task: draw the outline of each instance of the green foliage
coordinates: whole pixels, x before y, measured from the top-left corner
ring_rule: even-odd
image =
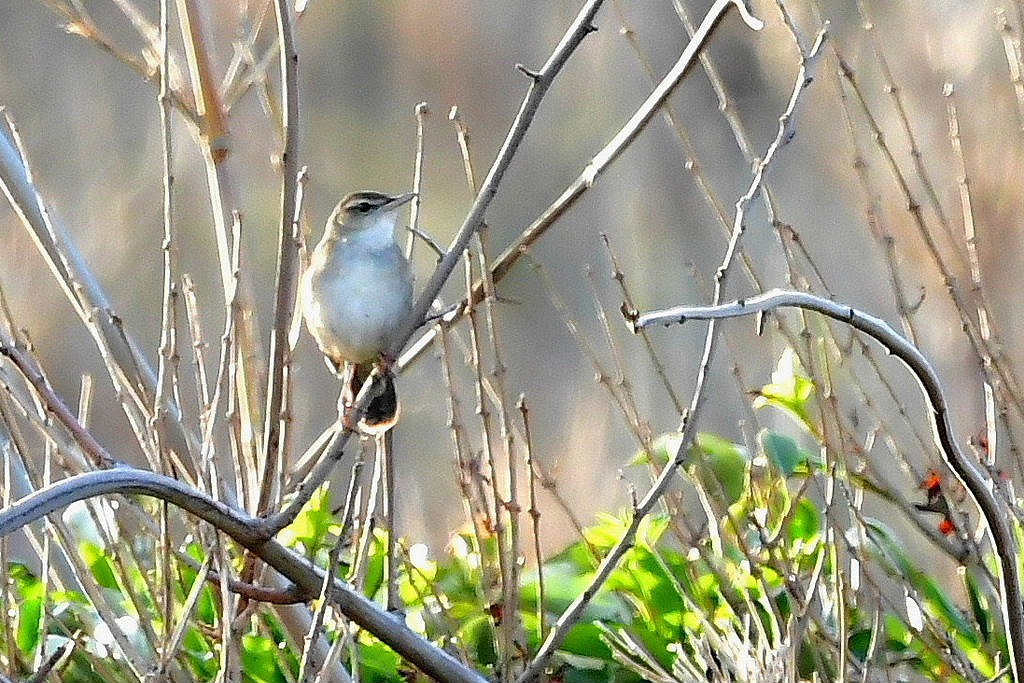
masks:
[[[812,417],[813,412],[814,386],[813,380],[805,373],[795,352],[791,349],[785,349],[772,375],[771,382],[761,387],[753,403],[755,409],[771,406],[782,410],[794,418],[795,423],[801,425],[811,434],[819,433]]]
[[[13,581],[19,598],[16,604],[15,615],[15,638],[18,649],[25,658],[31,657],[40,645],[41,630],[45,593],[42,581],[31,572],[28,567],[15,563],[8,566],[9,581]]]
[[[891,667],[893,679],[915,676],[944,681],[968,680],[961,670],[972,669],[979,678],[994,679],[1000,672],[998,654],[1005,646],[989,576],[979,567],[963,572],[966,608],[912,555],[897,534],[879,520],[861,516],[862,541],[850,541],[860,562],[872,561],[904,588],[904,601],[887,603],[876,613],[850,603],[843,611],[806,611],[810,599],[840,605],[844,562],[811,483],[825,474],[814,416],[815,386],[788,353],[753,401],[754,408],[780,407],[799,436],[762,428],[751,447],[716,434],[700,433],[691,448],[680,457],[681,434],[663,434],[633,460],[634,466],[679,464],[704,505],[709,530],[692,545],[681,542],[680,518],[658,513],[640,521],[629,550],[566,636],[551,668],[551,679],[584,683],[632,683],[643,680],[774,680],[794,661],[799,679],[837,680],[837,640],[844,632],[850,660],[875,670]],[[411,549],[400,568],[400,590],[407,609],[407,622],[436,644],[453,651],[486,675],[495,676],[502,662],[497,632],[506,618],[487,586],[499,552],[494,536],[456,533],[445,556],[431,559],[422,547]],[[69,681],[131,681],[122,659],[96,635],[101,616],[81,593],[51,591],[23,565],[9,565],[8,576],[15,600],[14,640],[23,661],[30,662],[48,639],[78,633],[82,642],[65,671]],[[631,510],[599,515],[580,540],[545,561],[541,574],[535,569],[522,575],[520,615],[527,654],[537,649],[565,609],[591,584],[602,559],[623,539],[631,525]],[[109,549],[84,541],[77,549],[94,582],[116,609],[133,618],[149,618],[157,633],[168,629],[146,588],[155,579],[114,560]],[[300,654],[270,610],[261,610],[241,636],[239,649],[244,680],[256,683],[283,683],[297,678]],[[218,584],[204,585],[184,636],[179,660],[196,681],[213,681],[219,676],[222,606]],[[279,538],[293,549],[323,566],[344,532],[324,486]],[[361,681],[372,683],[408,681],[412,669],[388,647],[370,634],[356,630],[351,648]],[[366,542],[359,584],[367,596],[382,601],[385,588],[387,533],[377,528]],[[172,583],[175,603],[181,605],[198,575],[193,567],[179,562]],[[327,621],[324,632],[330,641],[348,632],[343,622]],[[200,564],[205,559],[203,547],[195,541],[183,549]],[[341,571],[354,581],[355,563],[342,562]],[[951,668],[949,652],[959,653],[960,669]],[[147,616],[136,613],[140,604],[152,610]]]

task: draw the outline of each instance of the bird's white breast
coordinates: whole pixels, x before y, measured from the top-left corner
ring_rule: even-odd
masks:
[[[412,278],[410,266],[393,238],[394,218],[377,221],[354,234],[332,240],[326,238],[315,248],[309,267],[301,279],[301,293],[307,327],[325,354],[335,362],[365,362],[373,360],[391,344],[392,338],[412,306]]]

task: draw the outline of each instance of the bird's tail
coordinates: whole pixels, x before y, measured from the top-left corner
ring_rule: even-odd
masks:
[[[400,414],[400,405],[395,388],[394,375],[389,370],[374,377],[369,388],[370,396],[364,412],[356,427],[360,433],[371,435],[381,434],[392,428],[397,421]],[[347,416],[353,409],[355,400],[371,373],[373,366],[366,364],[350,364],[345,368],[344,387],[342,397],[345,404],[344,410]]]

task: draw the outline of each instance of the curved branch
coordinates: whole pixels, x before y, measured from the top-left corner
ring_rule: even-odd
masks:
[[[319,595],[324,581],[323,570],[292,552],[276,541],[265,536],[259,519],[238,511],[172,478],[145,470],[122,467],[77,475],[38,490],[0,511],[0,538],[74,502],[101,495],[116,494],[141,494],[167,501],[216,527],[295,584],[297,588],[311,598]],[[334,579],[330,597],[345,615],[380,639],[435,680],[456,683],[487,683],[483,677],[441,649],[427,641],[339,579]]]
[[[638,315],[634,310],[625,312],[634,331],[658,325],[681,324],[688,320],[715,320],[769,312],[782,307],[794,307],[814,311],[844,323],[868,335],[883,345],[888,352],[900,359],[917,379],[932,411],[930,416],[935,440],[943,459],[967,490],[984,518],[1000,563],[1003,595],[1002,614],[1005,629],[1008,635],[1009,658],[1014,680],[1019,682],[1024,671],[1024,603],[1022,599],[1020,570],[1017,561],[1017,546],[1010,523],[1010,516],[992,492],[990,482],[959,446],[953,434],[947,403],[938,375],[923,353],[883,320],[848,306],[803,292],[772,290],[761,295],[716,306],[682,306]]]

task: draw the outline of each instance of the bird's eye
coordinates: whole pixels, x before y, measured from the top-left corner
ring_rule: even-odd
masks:
[[[369,202],[360,202],[354,207],[356,211],[364,214],[370,212],[373,207]]]

